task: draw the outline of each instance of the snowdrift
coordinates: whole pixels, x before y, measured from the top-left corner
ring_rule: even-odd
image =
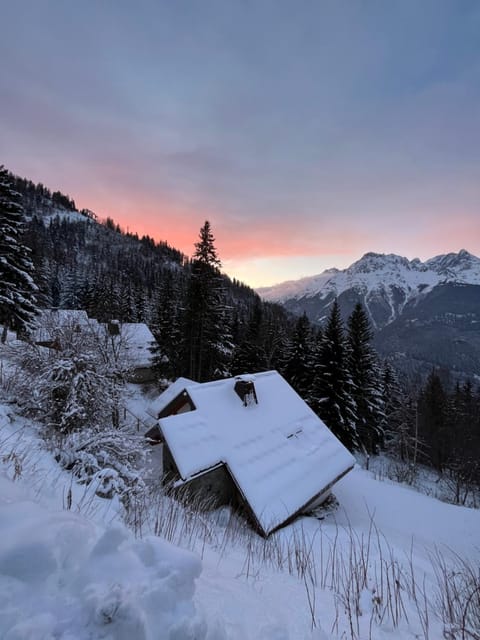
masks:
[[[196,611],[193,601],[195,582],[201,571],[201,563],[198,557],[153,536],[136,541],[130,532],[119,524],[104,529],[83,517],[67,511],[57,512],[47,509],[23,497],[18,487],[6,478],[0,478],[0,637],[4,640],[40,640],[44,639],[81,640],[150,640],[155,638],[169,640],[201,640],[206,637],[206,622]]]

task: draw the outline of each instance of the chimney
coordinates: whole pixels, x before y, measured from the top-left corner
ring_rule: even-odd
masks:
[[[258,401],[253,380],[251,378],[237,377],[234,388],[235,391],[242,401],[245,407],[254,404],[258,404]]]
[[[119,321],[117,320],[110,320],[107,325],[108,333],[111,336],[120,335],[120,328]]]

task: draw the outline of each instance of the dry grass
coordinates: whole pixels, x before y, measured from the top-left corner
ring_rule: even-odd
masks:
[[[197,496],[184,496],[185,503],[180,502],[171,495],[157,491],[147,498],[148,503],[140,504],[131,512],[130,525],[139,536],[148,531],[165,538],[175,544],[197,552],[203,557],[207,547],[215,551],[220,560],[234,552],[243,558],[239,576],[256,579],[266,570],[285,572],[299,579],[305,589],[306,615],[310,616],[312,629],[318,626],[317,613],[321,591],[333,594],[334,609],[331,633],[341,638],[353,640],[372,640],[380,627],[392,629],[408,626],[419,639],[438,640],[437,632],[440,624],[446,640],[480,640],[480,577],[474,564],[458,557],[450,551],[437,549],[430,557],[429,564],[424,571],[417,569],[412,545],[409,555],[401,558],[375,524],[373,515],[367,532],[359,533],[351,526],[341,527],[330,522],[328,526],[320,523],[312,534],[311,520],[307,531],[301,522],[276,533],[265,539],[256,534],[244,518],[229,508],[213,510],[210,501],[203,501]]]

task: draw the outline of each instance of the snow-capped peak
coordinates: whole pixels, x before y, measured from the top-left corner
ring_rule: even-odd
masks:
[[[343,270],[329,269],[317,275],[283,283],[270,287],[261,288],[257,290],[264,299],[281,302],[291,299],[317,296],[324,297],[332,293],[337,296],[349,289],[355,289],[367,296],[373,292],[394,288],[403,290],[406,300],[420,292],[445,282],[454,282],[480,285],[480,259],[463,249],[457,253],[451,253],[434,257],[424,262],[416,258],[412,260],[395,254],[367,253],[347,268]]]
[[[456,253],[449,253],[444,255],[440,255],[427,260],[425,264],[437,271],[443,273],[450,275],[450,272],[458,273],[460,271],[470,271],[480,273],[480,259],[463,249]]]
[[[404,268],[407,269],[417,268],[417,264],[412,263],[406,258],[393,254],[384,254],[369,252],[362,256],[362,258],[351,265],[347,270],[349,273],[366,273],[379,270]]]

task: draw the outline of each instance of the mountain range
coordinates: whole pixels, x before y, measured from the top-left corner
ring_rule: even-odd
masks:
[[[327,318],[332,301],[337,297],[344,319],[348,317],[357,302],[361,302],[367,311],[375,334],[375,345],[380,354],[392,360],[398,369],[408,374],[425,373],[434,366],[449,369],[459,376],[480,377],[480,259],[463,249],[459,252],[436,256],[423,262],[418,259],[412,260],[393,254],[368,253],[344,270],[329,269],[317,275],[256,290],[264,299],[280,303],[291,312],[298,314],[305,312],[313,323],[321,325]]]

